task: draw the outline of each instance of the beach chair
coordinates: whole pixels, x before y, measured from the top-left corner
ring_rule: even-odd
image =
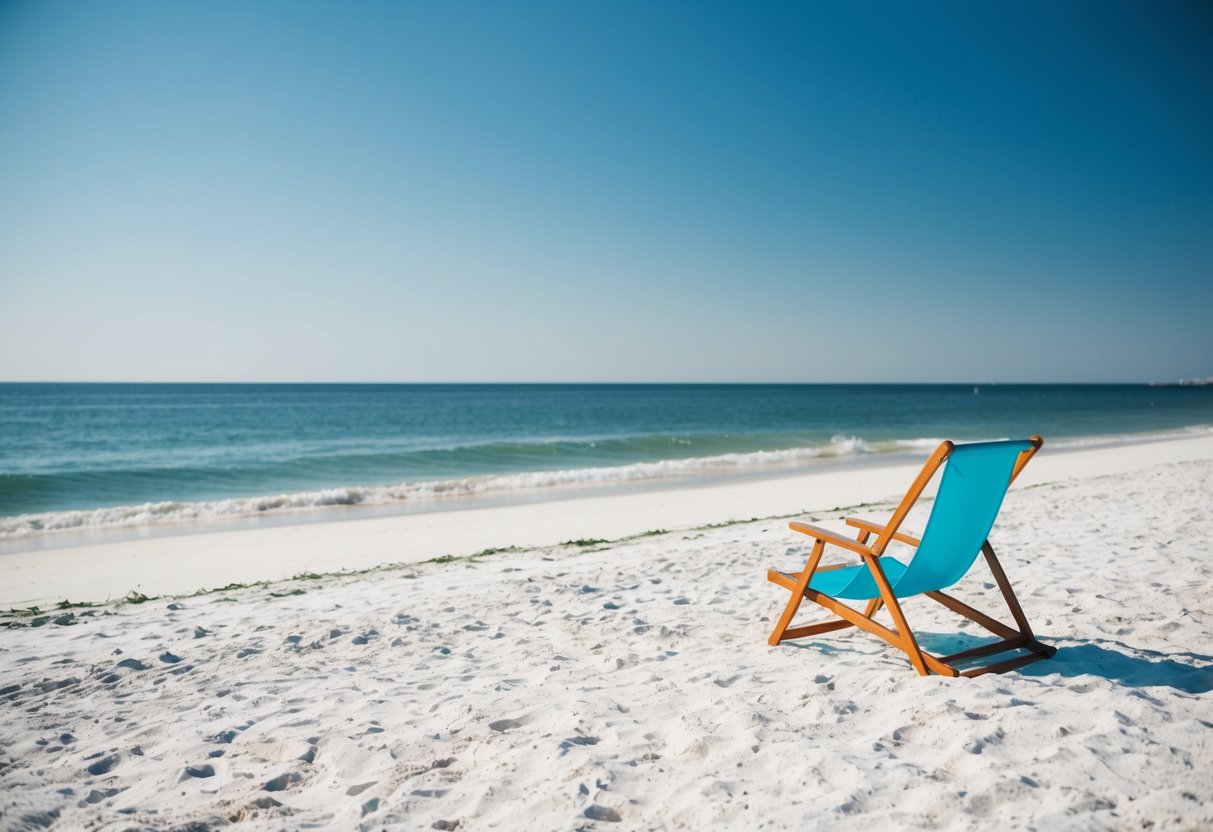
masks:
[[[1027,440],[956,444],[945,440],[930,457],[886,525],[851,517],[844,522],[859,530],[856,539],[805,523],[791,522],[790,528],[815,539],[803,571],[791,573],[768,570],[768,580],[790,590],[792,595],[769,638],[769,645],[855,626],[874,634],[907,654],[917,673],[972,677],[989,672],[1002,672],[1054,654],[1056,649],[1038,642],[987,537],[1010,484],[1044,442],[1038,435]],[[922,650],[904,615],[899,599],[923,595],[976,622],[1001,640],[940,658]],[[1013,628],[940,591],[962,579],[980,552],[983,556],[1018,628]],[[899,531],[902,522],[936,472],[946,464],[929,520],[921,538]],[[804,598],[838,615],[838,619],[796,627],[789,626]],[[827,544],[849,551],[863,560],[859,565],[819,566]],[[981,667],[958,669],[955,664],[1015,650],[1019,655]],[[893,540],[909,545],[915,550],[907,564],[884,553]],[[882,607],[888,608],[894,630],[873,620]],[[839,600],[867,602],[862,612]]]

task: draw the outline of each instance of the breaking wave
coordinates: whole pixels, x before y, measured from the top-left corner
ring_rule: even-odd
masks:
[[[794,469],[831,459],[854,458],[875,454],[904,454],[918,457],[934,449],[943,440],[934,438],[869,441],[853,436],[836,436],[820,446],[733,453],[602,466],[474,475],[457,478],[402,482],[397,484],[335,487],[278,494],[199,501],[166,501],[82,510],[55,511],[0,517],[0,540],[9,540],[51,532],[143,527],[182,522],[201,522],[332,507],[414,505],[525,493],[554,492],[610,486]],[[1146,434],[1073,437],[1048,442],[1048,448],[1072,450],[1147,440],[1176,439],[1213,433],[1213,425],[1202,424],[1178,430]]]
[[[348,486],[270,495],[190,502],[166,501],[96,509],[29,513],[0,519],[0,539],[9,539],[47,532],[130,527],[264,515],[268,513],[342,506],[378,506],[489,497],[521,492],[584,488],[796,468],[820,460],[880,453],[910,452],[933,449],[942,440],[931,438],[869,442],[857,437],[837,436],[822,446],[632,463],[627,465],[480,475],[428,481],[418,481],[387,485]]]

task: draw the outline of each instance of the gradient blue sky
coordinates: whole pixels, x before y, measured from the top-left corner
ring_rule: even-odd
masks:
[[[657,381],[1164,381],[1213,373],[1213,6],[1208,3],[626,3],[0,2],[0,380]]]

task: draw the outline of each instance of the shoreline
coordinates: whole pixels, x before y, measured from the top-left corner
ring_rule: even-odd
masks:
[[[795,479],[810,474],[835,473],[918,462],[926,456],[920,450],[816,459],[808,465],[758,468],[738,472],[600,483],[589,485],[521,488],[474,496],[438,496],[423,500],[382,503],[340,504],[289,507],[250,514],[235,514],[197,519],[171,519],[136,525],[85,526],[41,531],[23,535],[0,536],[0,559],[10,554],[82,547],[144,539],[255,530],[283,526],[302,526],[486,509],[500,509],[536,504],[555,504],[598,497],[643,495],[664,491],[687,491],[768,480]]]
[[[244,494],[197,500],[172,499],[37,511],[0,516],[0,555],[162,536],[260,528],[266,526],[324,522],[504,506],[729,483],[756,479],[790,477],[838,468],[889,466],[922,458],[939,444],[940,438],[873,440],[838,434],[825,444],[631,462],[622,464],[485,473],[443,478],[347,485],[317,485],[305,490]],[[1201,422],[1177,428],[1140,433],[1082,434],[1055,438],[1047,444],[1055,452],[1213,435],[1213,425]],[[993,441],[998,435],[956,441]]]
[[[535,549],[581,539],[617,541],[655,530],[687,530],[735,521],[828,512],[836,508],[899,500],[923,461],[904,458],[880,464],[753,476],[703,484],[685,483],[636,491],[442,511],[254,527],[245,529],[164,535],[0,554],[0,607],[21,608],[68,602],[114,602],[133,592],[151,596],[183,595],[211,587],[279,581],[303,573],[357,572],[389,564],[404,565],[513,547]],[[1012,490],[1050,482],[1115,474],[1170,462],[1213,459],[1213,435],[1050,450],[1048,443]]]

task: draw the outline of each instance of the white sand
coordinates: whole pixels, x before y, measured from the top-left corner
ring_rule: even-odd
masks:
[[[556,547],[170,601],[104,608],[76,623],[0,632],[0,829],[212,828],[236,819],[254,829],[517,828],[763,829],[930,827],[934,828],[1209,829],[1213,815],[1213,440],[1206,438],[1067,454],[1041,453],[1009,496],[991,537],[1041,639],[1060,648],[1056,657],[1007,674],[960,680],[917,677],[900,654],[854,629],[773,649],[764,642],[787,593],[764,580],[766,566],[800,567],[805,541],[774,519],[699,531],[690,525],[814,508],[816,521],[838,522],[821,509],[892,496],[909,482],[907,470],[867,470],[538,505],[150,540],[0,558],[0,582],[11,599],[120,595],[141,580],[145,591],[175,590],[312,569],[412,560],[509,544],[547,544],[574,536],[616,537],[659,526],[676,531],[599,548]],[[979,632],[927,600],[906,608],[927,649],[944,653]],[[999,599],[980,562],[955,593],[1001,616]],[[192,557],[184,570],[159,569],[155,557]]]

